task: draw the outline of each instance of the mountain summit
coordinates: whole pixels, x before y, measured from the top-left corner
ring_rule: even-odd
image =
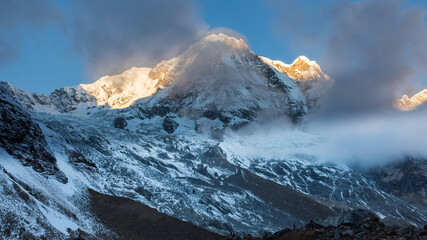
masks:
[[[237,116],[248,120],[254,117],[261,111],[271,111],[280,114],[287,114],[292,117],[304,115],[306,111],[305,100],[295,81],[267,65],[254,53],[248,47],[243,41],[223,34],[210,35],[190,46],[188,50],[181,55],[173,59],[159,63],[150,73],[150,77],[168,89],[162,89],[162,94],[155,96],[149,102],[150,106],[166,104],[176,112],[186,114],[192,118],[199,118],[205,116],[214,116],[218,115]]]
[[[414,109],[420,106],[421,105],[425,102],[427,102],[427,89],[423,89],[425,90],[421,91],[409,98],[407,95],[405,95],[400,99],[395,102],[394,106],[398,109],[402,111],[409,111]]]
[[[277,70],[283,73],[290,78],[296,81],[299,86],[305,97],[308,108],[312,109],[321,106],[321,100],[326,93],[327,90],[332,86],[333,80],[321,70],[320,66],[314,61],[309,60],[306,56],[300,56],[291,64],[286,64],[280,61],[276,60],[272,60],[265,57],[261,57],[262,60]]]

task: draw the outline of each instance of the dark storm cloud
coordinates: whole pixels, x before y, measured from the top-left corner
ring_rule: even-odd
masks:
[[[204,26],[196,12],[195,3],[191,0],[178,0],[174,1],[164,0],[145,0],[137,1],[123,0],[119,1],[113,0],[88,0],[73,1],[77,15],[75,23],[75,45],[78,51],[87,59],[89,72],[94,78],[107,74],[115,74],[134,66],[151,66],[163,59],[176,56],[197,39],[200,31]]]
[[[329,94],[324,109],[328,114],[335,113],[341,114],[382,111],[391,107],[394,100],[410,87],[409,80],[427,66],[427,31],[425,23],[426,10],[416,7],[404,8],[404,1],[396,0],[376,0],[352,1],[344,0],[331,2],[326,5],[322,3],[309,8],[300,1],[287,1],[283,2],[275,1],[278,17],[275,27],[280,36],[288,38],[298,50],[307,49],[322,55],[320,62],[325,72],[335,79],[335,83]]]
[[[23,25],[38,29],[44,28],[50,23],[62,24],[62,15],[55,7],[42,0],[1,0],[0,3],[0,66],[15,58],[19,57],[19,52],[18,29]]]

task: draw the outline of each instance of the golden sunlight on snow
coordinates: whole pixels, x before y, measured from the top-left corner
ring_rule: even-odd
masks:
[[[427,101],[427,89],[423,89],[425,90],[419,92],[413,96],[409,98],[407,95],[405,95],[394,103],[394,107],[402,111],[408,111],[412,110],[416,108],[422,104]]]
[[[96,98],[98,105],[108,105],[113,109],[119,109],[131,106],[136,100],[153,95],[159,88],[157,79],[156,81],[148,77],[151,68],[135,68],[135,67],[125,71],[121,74],[112,76],[105,76],[91,84],[81,84],[80,86]]]
[[[286,64],[280,61],[276,60],[272,60],[265,57],[260,57],[264,62],[272,66],[292,79],[299,81],[315,80],[318,79],[330,80],[330,77],[323,73],[319,65],[314,61],[309,60],[306,56],[300,56],[291,64]]]

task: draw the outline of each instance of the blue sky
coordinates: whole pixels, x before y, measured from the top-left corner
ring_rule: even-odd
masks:
[[[273,23],[275,16],[272,5],[267,1],[245,0],[226,1],[222,0],[218,1],[204,0],[198,0],[203,15],[206,21],[212,28],[221,27],[228,27],[246,36],[248,43],[253,51],[260,55],[267,56],[274,59],[280,59],[287,62],[292,61],[298,56],[290,50],[288,42],[275,36],[273,32]]]
[[[0,80],[9,82],[17,87],[34,92],[49,93],[55,89],[65,86],[72,86],[96,80],[87,73],[87,60],[76,52],[73,45],[71,26],[70,20],[74,13],[69,1],[49,1],[63,11],[65,27],[60,24],[47,24],[42,28],[34,28],[25,23],[20,25],[13,31],[15,32],[10,38],[19,45],[19,54],[17,58],[0,65]],[[274,22],[277,14],[273,1],[241,0],[197,0],[197,11],[203,21],[211,28],[227,27],[245,35],[252,50],[258,54],[291,63],[298,55],[305,55],[316,60],[319,56],[317,52],[304,51],[304,47],[297,49],[289,42],[290,36],[278,36],[274,30]],[[418,6],[427,7],[427,1],[417,0],[411,0],[404,4],[411,6]],[[317,6],[315,1],[303,1],[302,5],[308,8]]]

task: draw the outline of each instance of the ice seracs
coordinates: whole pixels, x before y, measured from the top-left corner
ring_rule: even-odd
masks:
[[[419,92],[411,97],[408,97],[408,95],[404,95],[401,99],[397,100],[394,104],[394,107],[402,111],[409,111],[414,109],[418,107],[427,101],[427,89],[423,89],[425,90]]]

